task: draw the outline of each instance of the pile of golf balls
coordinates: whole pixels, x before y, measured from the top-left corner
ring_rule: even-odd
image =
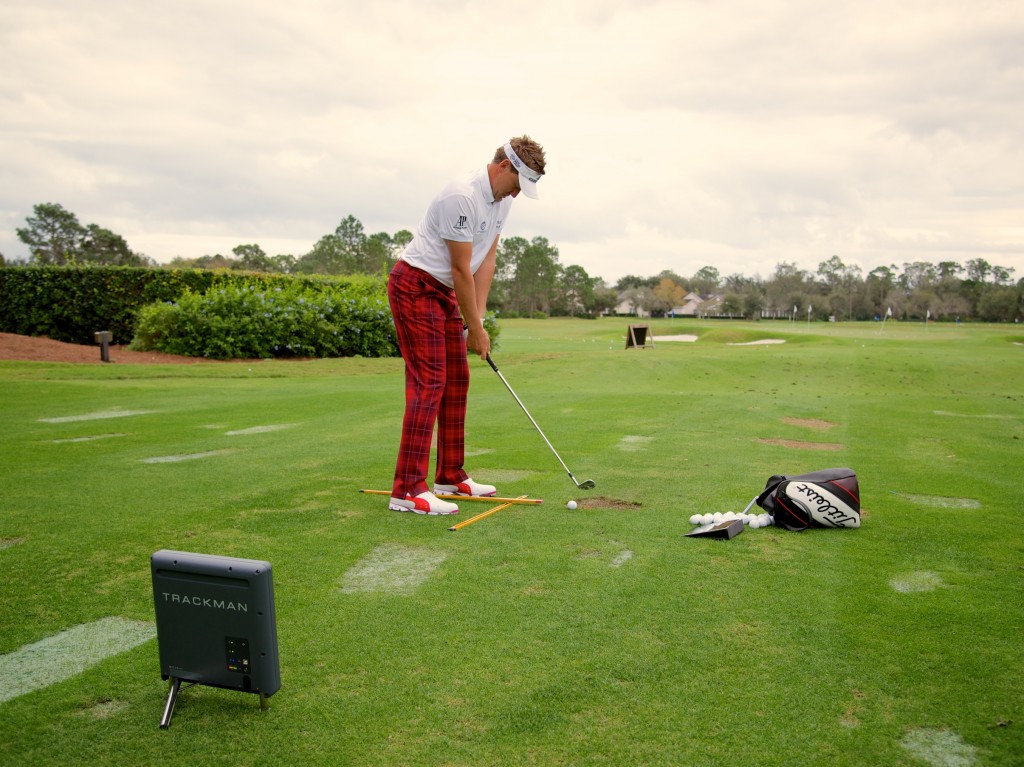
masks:
[[[703,514],[696,514],[691,516],[689,520],[692,525],[699,525],[718,524],[722,522],[732,521],[736,520],[741,521],[750,528],[754,529],[774,525],[774,519],[768,513],[754,514],[737,513],[730,511],[725,513]]]

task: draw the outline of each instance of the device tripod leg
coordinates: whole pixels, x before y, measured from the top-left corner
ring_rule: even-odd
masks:
[[[160,728],[165,729],[169,728],[177,696],[180,690],[181,682],[180,678],[172,677],[169,694],[160,723]]]

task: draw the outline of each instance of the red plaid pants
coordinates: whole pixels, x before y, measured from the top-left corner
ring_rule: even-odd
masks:
[[[407,494],[415,496],[430,489],[426,481],[435,422],[438,427],[435,481],[444,484],[456,484],[465,480],[464,461],[465,421],[469,384],[469,368],[462,320],[454,291],[427,273],[400,260],[391,271],[388,283],[388,297],[395,323],[399,347],[405,362],[405,411],[392,493],[392,497],[405,498]]]

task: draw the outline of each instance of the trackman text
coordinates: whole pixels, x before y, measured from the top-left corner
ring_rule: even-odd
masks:
[[[162,592],[165,602],[180,604],[213,609],[218,609],[231,611],[248,612],[248,607],[247,603],[227,601],[213,598],[184,595],[170,592]]]

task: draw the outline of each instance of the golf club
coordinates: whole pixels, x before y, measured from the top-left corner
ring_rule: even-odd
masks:
[[[578,482],[574,476],[525,406],[509,384],[489,354],[485,359],[504,384],[560,463],[578,489],[591,489],[595,487],[595,483],[592,479],[587,479],[582,482]]]

